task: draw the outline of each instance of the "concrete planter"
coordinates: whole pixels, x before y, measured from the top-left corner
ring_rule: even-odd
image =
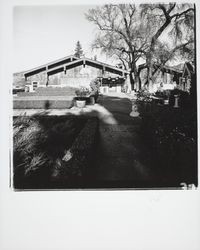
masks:
[[[84,108],[86,105],[86,100],[76,100],[76,106],[79,108]]]

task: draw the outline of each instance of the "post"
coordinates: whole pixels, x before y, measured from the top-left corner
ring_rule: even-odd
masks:
[[[179,108],[179,102],[178,104],[179,98],[179,96],[178,95],[174,95],[175,99],[175,102],[173,107],[175,108]]]

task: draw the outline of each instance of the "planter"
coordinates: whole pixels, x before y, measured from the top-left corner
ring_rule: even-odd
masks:
[[[84,108],[86,104],[86,100],[76,100],[76,106],[79,108]]]

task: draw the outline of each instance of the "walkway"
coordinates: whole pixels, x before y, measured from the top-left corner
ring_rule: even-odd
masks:
[[[125,94],[122,93],[118,94],[114,94],[107,96],[100,97],[98,103],[108,110],[117,123],[113,124],[108,124],[100,120],[100,128],[99,126],[100,135],[99,142],[96,159],[96,167],[95,169],[97,174],[96,177],[98,181],[115,181],[130,182],[137,183],[145,181],[150,181],[152,177],[148,168],[143,165],[140,160],[142,156],[140,150],[140,143],[138,135],[138,131],[140,124],[140,118],[133,118],[128,115],[131,111],[131,105],[130,98]]]

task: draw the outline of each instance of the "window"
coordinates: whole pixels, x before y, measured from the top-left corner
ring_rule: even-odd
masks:
[[[33,92],[38,86],[38,82],[37,81],[33,81],[32,84],[33,88]]]

